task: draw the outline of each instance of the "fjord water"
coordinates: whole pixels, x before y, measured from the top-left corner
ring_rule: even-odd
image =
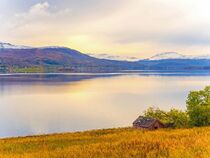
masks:
[[[130,73],[108,74],[28,74],[20,74],[0,75],[0,137],[8,137],[64,132],[78,131],[102,128],[106,128],[131,126],[134,119],[150,106],[157,106],[163,109],[167,110],[173,107],[185,110],[185,101],[189,91],[201,89],[210,84],[210,78],[209,73],[188,73],[136,72],[128,72]]]

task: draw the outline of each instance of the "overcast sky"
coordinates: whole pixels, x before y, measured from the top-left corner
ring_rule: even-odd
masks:
[[[178,52],[184,54],[206,54],[210,53],[210,0],[0,0],[0,41],[32,46],[37,46],[56,45],[65,46],[79,50],[85,53],[108,53],[116,55],[122,55],[140,57],[147,57],[157,53],[166,52]]]

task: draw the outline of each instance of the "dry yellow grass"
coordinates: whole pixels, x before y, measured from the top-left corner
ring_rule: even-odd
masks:
[[[206,158],[210,157],[210,127],[201,127],[203,128],[181,129],[177,129],[173,130],[165,129],[154,131],[143,131],[130,128],[114,129],[99,130],[83,132],[50,135],[29,137],[4,139],[0,140],[0,158],[106,158],[131,158],[129,157],[138,158],[144,157],[153,158]]]

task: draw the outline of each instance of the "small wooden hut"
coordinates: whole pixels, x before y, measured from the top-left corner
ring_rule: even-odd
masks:
[[[141,116],[140,116],[133,122],[133,126],[134,128],[145,129],[153,130],[155,129],[164,128],[164,124],[159,121],[159,120],[152,118],[145,117]]]

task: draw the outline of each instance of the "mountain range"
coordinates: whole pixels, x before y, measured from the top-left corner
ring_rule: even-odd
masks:
[[[157,60],[174,59],[210,59],[210,54],[208,55],[193,56],[188,55],[187,57],[187,55],[183,55],[175,52],[163,52],[165,53],[160,53],[153,56],[149,58],[144,59],[147,60]],[[97,58],[104,59],[114,60],[125,61],[136,61],[143,60],[136,57],[125,56],[113,55],[112,55],[104,53],[100,54],[87,54],[89,55]]]
[[[13,45],[9,43],[0,42],[0,73],[27,72],[117,72],[123,70],[210,70],[210,55],[194,56],[187,56],[174,52],[170,52],[158,54],[146,59],[140,59],[129,57],[120,58],[120,56],[112,56],[105,54],[98,55],[90,54],[84,54],[76,50],[64,47],[51,46],[49,47],[33,47]]]
[[[172,59],[210,59],[210,54],[208,55],[192,56],[192,55],[190,56],[184,55],[174,52],[165,52],[167,53],[163,53],[157,54],[147,59],[150,60],[157,60]]]

